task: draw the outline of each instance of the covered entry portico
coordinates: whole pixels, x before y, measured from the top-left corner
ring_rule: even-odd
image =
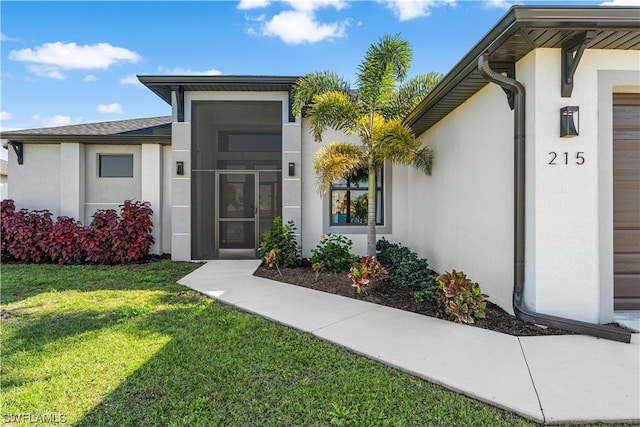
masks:
[[[257,258],[260,236],[270,228],[273,218],[281,215],[285,221],[293,219],[300,231],[301,215],[300,154],[301,132],[300,123],[290,113],[290,91],[297,77],[217,76],[140,76],[139,80],[172,106],[172,161],[174,165],[171,180],[171,252],[173,260],[193,260],[227,258]],[[289,174],[289,164],[293,164],[293,174]],[[282,173],[284,164],[288,173]]]

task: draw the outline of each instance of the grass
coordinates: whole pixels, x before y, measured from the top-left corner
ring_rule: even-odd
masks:
[[[164,261],[155,263],[116,267],[78,266],[3,265],[1,278],[2,340],[1,415],[4,423],[18,419],[42,423],[57,417],[68,425],[95,426],[138,426],[142,425],[263,426],[490,426],[533,425],[526,420],[413,377],[297,331],[227,307],[175,283],[199,265]]]

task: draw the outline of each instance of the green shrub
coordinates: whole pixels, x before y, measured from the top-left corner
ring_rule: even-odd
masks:
[[[419,288],[413,294],[414,298],[419,301],[427,301],[431,302],[435,301],[437,284],[435,278],[435,273],[429,268],[427,260],[420,257],[408,248],[400,244],[391,243],[383,238],[377,242],[376,246],[377,252],[377,258],[381,265],[388,271],[391,282],[398,286]]]
[[[311,250],[312,254],[311,263],[317,266],[317,270],[325,270],[339,273],[348,271],[354,262],[358,260],[358,257],[350,253],[352,246],[352,241],[344,236],[330,233],[326,235],[322,234],[321,240],[316,248]]]
[[[275,265],[276,267],[289,268],[298,266],[301,262],[300,254],[301,250],[296,241],[294,234],[296,229],[293,221],[288,221],[287,224],[283,224],[282,218],[279,216],[273,219],[271,230],[263,234],[259,248],[259,252],[263,263],[271,268]]]
[[[440,310],[458,323],[475,323],[474,318],[485,318],[486,300],[488,295],[481,293],[479,284],[468,279],[464,273],[453,271],[436,277],[438,283],[436,303]]]
[[[376,242],[376,258],[387,271],[392,275],[399,268],[402,261],[411,253],[410,249],[400,244],[392,243],[383,238]]]

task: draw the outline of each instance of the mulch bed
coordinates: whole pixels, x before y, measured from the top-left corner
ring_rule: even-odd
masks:
[[[446,318],[437,309],[434,303],[418,302],[411,296],[414,289],[398,287],[388,282],[370,284],[366,289],[366,293],[357,294],[355,288],[351,287],[351,282],[346,273],[338,274],[330,272],[321,272],[317,275],[309,266],[285,269],[281,269],[281,276],[276,269],[270,269],[262,266],[254,273],[257,276],[313,289],[412,312],[437,318]],[[476,319],[474,326],[515,336],[529,336],[562,335],[575,334],[572,332],[559,329],[541,327],[521,320],[509,314],[496,305],[488,302],[486,310],[486,319]]]

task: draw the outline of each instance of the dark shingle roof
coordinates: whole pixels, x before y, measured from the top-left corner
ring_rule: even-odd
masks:
[[[104,122],[80,124],[65,126],[11,131],[2,133],[1,137],[9,141],[26,142],[58,142],[63,141],[86,142],[125,143],[133,143],[152,139],[156,142],[170,142],[172,116],[160,116],[162,117],[143,118]]]
[[[171,120],[171,116],[163,116],[159,117],[131,119],[126,120],[91,123],[64,126],[10,131],[2,133],[3,138],[11,138],[12,135],[124,135],[129,134],[148,135],[152,135],[155,129],[170,129]]]

